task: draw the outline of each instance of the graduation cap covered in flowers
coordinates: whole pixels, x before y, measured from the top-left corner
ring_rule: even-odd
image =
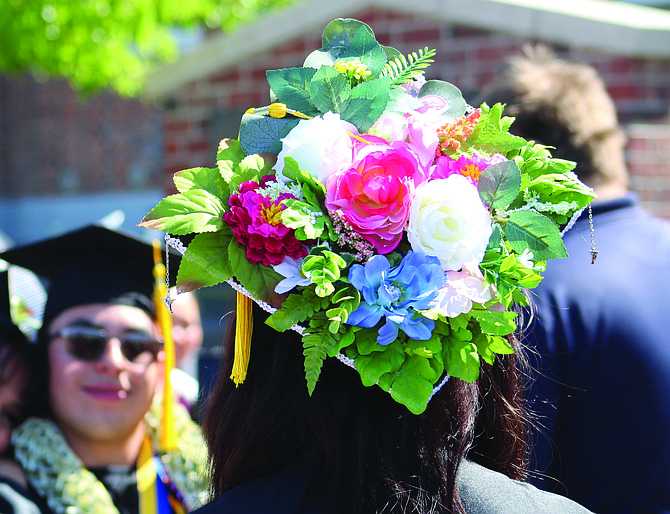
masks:
[[[236,289],[274,312],[266,322],[279,331],[294,329],[302,332],[307,386],[311,393],[316,385],[324,358],[336,358],[356,368],[365,386],[378,385],[415,414],[423,412],[435,389],[450,376],[467,381],[477,380],[481,360],[492,363],[496,355],[514,351],[505,337],[516,330],[514,303],[527,304],[523,290],[538,285],[547,260],[567,256],[561,235],[595,196],[572,172],[575,163],[552,159],[548,149],[508,133],[512,119],[503,116],[503,105],[469,107],[456,87],[443,81],[425,80],[423,72],[436,52],[426,48],[406,56],[377,42],[370,27],[353,19],[336,19],[325,28],[321,48],[308,55],[303,67],[267,71],[272,105],[248,110],[242,117],[239,138],[220,141],[215,168],[184,169],[173,176],[178,193],[163,199],[140,224],[174,235],[196,234],[184,252],[176,284],[182,292],[229,281]],[[232,378],[241,384],[244,372]]]

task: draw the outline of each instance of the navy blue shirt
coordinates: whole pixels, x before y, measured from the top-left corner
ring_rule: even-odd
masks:
[[[599,252],[596,262],[592,265],[589,252],[590,236],[587,212],[564,237],[570,258],[549,262],[543,283],[535,290],[537,314],[528,344],[536,347],[540,355],[540,374],[532,391],[533,407],[541,416],[542,432],[536,435],[535,457],[538,471],[550,476],[534,480],[541,487],[566,495],[597,513],[670,513],[670,223],[652,217],[637,205],[633,196],[593,205],[596,246]]]

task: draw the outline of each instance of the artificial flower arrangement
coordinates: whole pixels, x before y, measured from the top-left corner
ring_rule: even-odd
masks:
[[[370,27],[354,19],[336,19],[323,32],[323,47],[308,56],[303,67],[267,71],[272,105],[248,111],[242,118],[238,140],[224,138],[219,145],[216,168],[195,168],[175,173],[174,180],[178,193],[163,199],[140,224],[174,235],[196,234],[183,254],[177,281],[178,290],[191,290],[235,279],[253,299],[273,302],[277,308],[267,321],[276,330],[298,329],[302,334],[308,392],[315,389],[324,359],[334,356],[356,368],[365,386],[378,385],[415,414],[423,412],[435,389],[450,376],[469,381],[477,380],[481,360],[491,364],[496,355],[514,352],[505,337],[516,330],[514,304],[528,304],[523,290],[538,285],[547,260],[567,256],[561,235],[595,195],[572,172],[575,163],[551,158],[548,149],[508,133],[512,118],[502,117],[503,105],[469,107],[456,87],[443,81],[425,80],[423,72],[436,52],[426,49],[406,56],[377,42]]]

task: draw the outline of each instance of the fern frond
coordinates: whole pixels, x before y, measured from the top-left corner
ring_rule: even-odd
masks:
[[[312,319],[308,333],[303,336],[303,348],[305,375],[310,396],[314,390],[320,374],[323,362],[328,355],[336,346],[338,342],[332,333],[328,330],[328,326],[324,319]]]
[[[425,47],[422,51],[420,48],[418,52],[413,52],[406,57],[402,55],[386,63],[381,75],[391,77],[391,85],[396,85],[411,81],[415,77],[420,76],[422,70],[428,67],[433,61],[432,57],[436,55],[436,50]]]

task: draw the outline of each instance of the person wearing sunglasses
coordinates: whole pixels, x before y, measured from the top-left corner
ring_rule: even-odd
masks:
[[[162,383],[164,354],[152,299],[154,284],[152,246],[133,236],[97,225],[92,225],[51,239],[1,253],[0,257],[31,270],[49,280],[43,323],[38,335],[37,347],[41,360],[44,395],[48,400],[42,416],[30,418],[17,429],[13,437],[16,453],[31,490],[40,497],[42,511],[48,513],[99,511],[112,514],[143,514],[147,512],[178,514],[190,511],[206,498],[206,454],[199,428],[191,421],[186,410],[174,404],[176,430],[179,436],[175,447],[167,447],[161,437],[162,402],[156,400],[157,385]]]

